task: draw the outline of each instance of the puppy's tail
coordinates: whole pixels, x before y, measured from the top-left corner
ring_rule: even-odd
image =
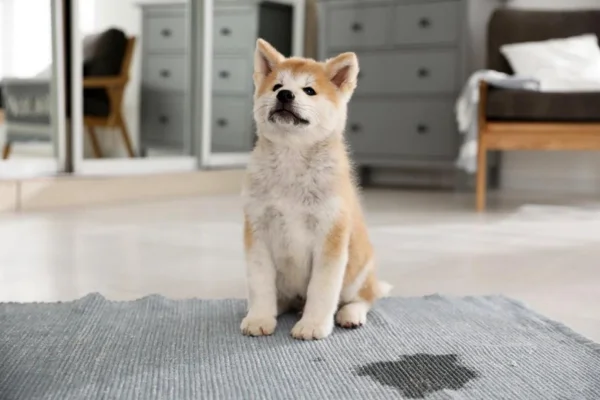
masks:
[[[376,292],[377,298],[389,297],[388,296],[393,287],[392,285],[384,281],[378,281],[377,284]]]

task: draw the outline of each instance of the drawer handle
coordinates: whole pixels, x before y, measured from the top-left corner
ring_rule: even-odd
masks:
[[[419,20],[419,26],[422,28],[427,28],[431,26],[431,22],[428,18],[424,17]]]
[[[169,29],[164,29],[161,31],[161,35],[164,37],[170,37],[171,35],[171,30]]]
[[[363,25],[357,22],[356,22],[351,25],[351,30],[355,32],[359,32],[363,30]]]
[[[421,135],[428,133],[429,129],[427,125],[423,124],[419,124],[418,126],[417,124],[417,133]]]
[[[168,78],[170,75],[170,71],[165,69],[164,69],[160,71],[160,76],[164,78]]]
[[[228,71],[224,70],[219,72],[219,77],[223,79],[227,79],[230,75],[230,73]]]
[[[159,122],[164,125],[165,123],[166,125],[169,121],[169,118],[166,116],[160,116],[159,118]]]
[[[350,126],[350,131],[353,133],[358,133],[362,131],[362,126],[360,124],[356,123],[352,123]]]
[[[220,117],[217,121],[217,125],[220,127],[224,127],[227,126],[228,122],[227,119],[221,118]]]
[[[230,35],[232,31],[228,28],[227,27],[223,27],[220,31],[221,35],[224,36],[228,36]]]
[[[429,76],[430,74],[429,70],[426,68],[419,68],[418,72],[417,73],[419,78],[425,78]]]

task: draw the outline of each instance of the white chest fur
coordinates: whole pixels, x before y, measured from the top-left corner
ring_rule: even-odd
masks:
[[[314,151],[307,155],[296,150],[284,148],[266,152],[258,149],[249,166],[247,179],[243,194],[245,203],[245,213],[258,239],[265,243],[270,257],[277,271],[277,290],[282,297],[305,297],[315,253],[321,246],[339,211],[340,202],[333,188],[336,177],[335,164],[330,154]]]

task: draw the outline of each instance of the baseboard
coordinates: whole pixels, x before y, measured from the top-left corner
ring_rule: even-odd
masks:
[[[417,169],[387,168],[371,168],[369,179],[369,183],[375,186],[403,187],[420,188],[450,189],[454,187],[456,178],[454,171],[448,171]]]
[[[546,174],[542,171],[519,170],[515,169],[507,170],[502,171],[501,185],[502,189],[510,192],[515,191],[524,191],[553,194],[593,195],[600,195],[600,180],[589,176],[583,176],[574,172],[571,176],[552,175]]]
[[[243,170],[220,170],[216,171],[202,171],[183,173],[162,174],[142,176],[112,177],[86,177],[68,176],[19,180],[0,184],[0,211],[32,211],[77,206],[84,206],[117,203],[125,201],[142,201],[189,196],[206,195],[235,194],[240,192],[243,175]]]

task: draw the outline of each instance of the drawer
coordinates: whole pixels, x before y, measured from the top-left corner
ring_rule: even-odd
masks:
[[[458,53],[452,49],[447,50],[398,52],[359,54],[360,71],[357,90],[357,94],[371,95],[407,93],[453,93],[459,90],[458,73]]]
[[[250,93],[252,82],[252,72],[253,68],[248,57],[229,57],[225,58],[215,58],[213,64],[213,90],[217,93]]]
[[[216,10],[214,17],[214,29],[213,33],[214,43],[214,52],[220,52],[242,51],[246,53],[254,48],[255,42],[258,37],[256,15],[254,8],[244,11],[222,11]]]
[[[141,107],[141,141],[142,147],[154,146],[168,148],[183,148],[185,141],[185,125],[184,96],[171,94],[158,91],[144,90]]]
[[[441,43],[454,43],[458,41],[460,28],[462,24],[460,20],[462,3],[455,1],[425,4],[399,5],[395,7],[394,36],[395,44],[418,44]]]
[[[352,152],[358,155],[381,156],[397,156],[430,158],[453,158],[456,154],[458,136],[454,116],[454,103],[451,99],[413,101],[405,100],[381,100],[377,101],[353,100],[350,104],[348,122],[346,133]]]
[[[187,88],[186,81],[186,58],[182,56],[156,55],[147,55],[143,69],[143,80],[142,84],[145,88],[156,89],[162,89],[178,91],[183,91]]]
[[[145,20],[144,34],[143,41],[146,48],[152,51],[185,51],[186,47],[187,25],[186,20],[184,15],[180,16],[149,16]]]
[[[370,6],[366,7],[332,7],[328,9],[326,31],[327,29],[327,45],[331,48],[337,48],[350,49],[376,47],[385,45],[389,30],[390,14],[389,12],[390,8],[386,6]]]
[[[213,96],[212,129],[212,151],[219,152],[246,152],[251,150],[253,142],[252,138],[253,132],[253,128],[251,100],[242,97],[226,96]]]

